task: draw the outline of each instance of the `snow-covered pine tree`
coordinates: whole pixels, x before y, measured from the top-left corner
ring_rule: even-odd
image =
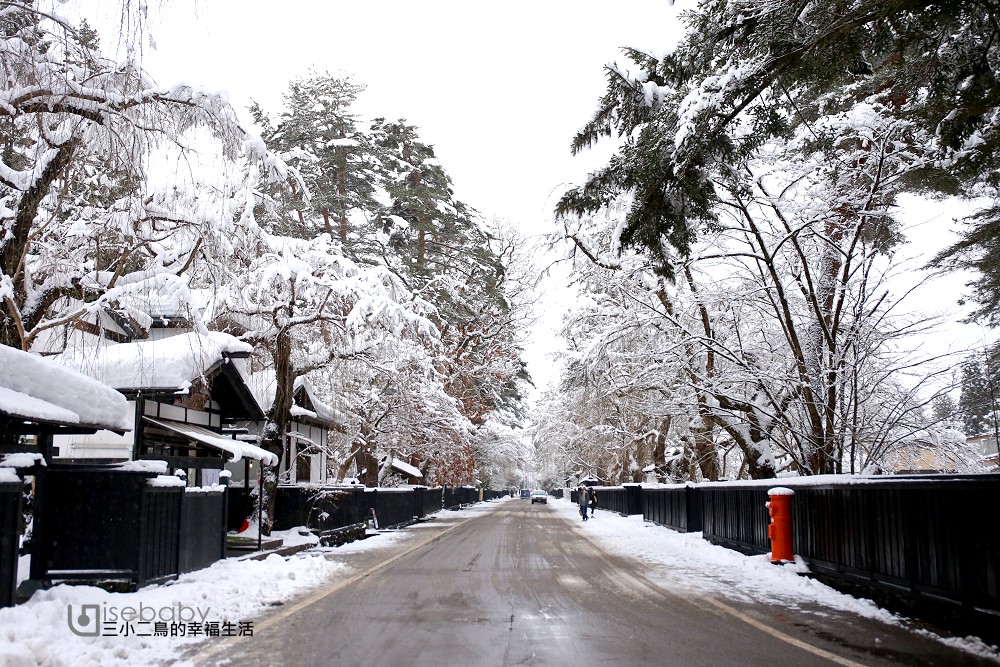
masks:
[[[213,305],[214,322],[255,345],[257,352],[265,357],[263,367],[273,369],[276,384],[274,401],[268,410],[260,444],[282,459],[288,424],[292,420],[293,394],[296,380],[335,364],[361,359],[371,364],[380,350],[404,348],[407,340],[433,347],[438,332],[424,315],[432,310],[428,304],[412,297],[394,276],[380,267],[360,267],[340,253],[327,233],[308,240],[271,235],[259,230],[259,234],[247,235],[245,244],[238,249],[231,279],[217,291]],[[278,481],[277,466],[264,469],[265,530],[269,530],[274,508],[274,491]]]
[[[967,435],[974,436],[992,432],[995,425],[997,407],[1000,402],[1000,389],[992,379],[999,370],[995,350],[992,354],[974,351],[965,358],[961,366],[961,392],[958,408]],[[993,363],[989,363],[991,355]]]
[[[381,246],[368,255],[380,254],[386,264],[400,275],[408,286],[436,307],[433,320],[441,332],[444,347],[440,361],[449,394],[459,401],[463,414],[475,424],[482,424],[499,408],[504,408],[509,418],[517,415],[521,398],[519,384],[529,380],[518,347],[519,332],[524,323],[525,303],[514,292],[523,296],[526,277],[510,272],[519,255],[524,253],[523,242],[508,233],[489,229],[478,214],[453,197],[450,177],[435,157],[434,150],[420,139],[416,128],[401,120],[393,123],[377,118],[372,125],[373,141],[384,150],[384,187],[390,202],[381,215],[382,227],[368,238]],[[459,457],[464,462],[472,453]]]
[[[302,151],[305,155],[294,163],[299,167],[307,192],[296,191],[293,186],[280,194],[288,200],[286,208],[295,215],[272,223],[276,232],[301,238],[310,238],[323,231],[339,239],[346,254],[351,255],[358,230],[352,228],[352,218],[364,219],[377,209],[377,161],[367,133],[363,131],[351,107],[365,87],[346,77],[334,76],[328,73],[310,72],[305,76],[291,81],[283,99],[283,110],[276,121],[271,121],[259,105],[253,105],[251,111],[266,143],[277,152]]]

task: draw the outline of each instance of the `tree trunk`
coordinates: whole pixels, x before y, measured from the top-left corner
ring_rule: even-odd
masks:
[[[69,166],[79,142],[75,139],[59,146],[55,158],[50,161],[22,196],[12,223],[6,231],[6,238],[0,239],[0,268],[3,274],[10,277],[14,294],[12,298],[5,298],[1,303],[0,313],[6,312],[6,317],[0,316],[0,344],[27,350],[26,328],[31,328],[20,319],[25,316],[21,309],[27,301],[23,260],[27,253],[34,222],[42,202],[54,182]],[[38,313],[35,319],[39,321],[44,313]]]
[[[275,500],[278,483],[278,474],[283,456],[284,444],[294,398],[294,387],[295,377],[291,363],[291,337],[288,329],[283,329],[278,332],[275,341],[274,355],[276,383],[275,400],[268,413],[261,444],[264,449],[276,455],[278,460],[276,466],[261,465],[261,490],[258,499],[263,509],[261,531],[265,535],[270,535],[274,520]]]
[[[333,233],[332,226],[330,220],[330,213],[328,208],[324,207],[321,211],[322,216],[324,221],[324,231],[332,237]]]
[[[656,471],[657,481],[669,475],[668,468],[665,456],[666,444],[672,417],[668,416],[661,419],[656,434],[651,454],[652,462]]]
[[[367,487],[373,487],[377,486],[378,480],[378,465],[371,451],[371,444],[370,440],[371,426],[366,421],[361,424],[360,433],[354,443],[354,460],[358,475],[363,484]]]
[[[693,447],[696,462],[704,480],[716,481],[719,477],[719,466],[718,455],[712,435],[714,429],[707,418],[700,418],[701,424],[692,429],[691,443]]]
[[[346,154],[341,157],[337,178],[337,186],[339,198],[339,231],[341,243],[346,246],[348,230],[346,198],[347,191],[346,180]]]
[[[355,461],[356,451],[352,450],[350,454],[338,465],[337,482],[344,480],[347,476],[351,466]]]

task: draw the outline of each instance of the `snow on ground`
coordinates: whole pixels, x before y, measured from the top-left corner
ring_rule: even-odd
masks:
[[[353,570],[336,558],[362,552],[377,552],[417,537],[434,524],[417,524],[402,530],[370,531],[376,537],[330,548],[317,547],[286,558],[274,554],[261,561],[227,559],[202,570],[181,576],[177,581],[128,593],[111,593],[95,586],[61,585],[35,593],[30,600],[13,608],[0,608],[0,666],[5,667],[95,667],[173,663],[197,641],[216,642],[229,632],[239,636],[241,620],[252,624],[270,607],[338,578],[350,576]],[[298,528],[273,534],[284,538],[286,545],[317,542],[313,536],[302,535]],[[99,614],[101,619],[117,618],[114,622],[99,627],[99,636],[80,636],[72,632],[70,622],[81,633],[98,627],[90,622]],[[460,514],[437,515],[453,520],[468,520],[491,507],[481,503]],[[220,637],[204,637],[204,622],[217,624]],[[154,636],[156,619],[165,622],[167,636]],[[130,625],[119,618],[131,611],[142,616]],[[21,557],[19,580],[27,577],[28,557]],[[189,633],[192,622],[199,627],[197,636]],[[184,636],[180,636],[180,625],[184,625]],[[143,618],[155,618],[146,624]]]
[[[576,503],[557,499],[551,504],[569,520],[580,523],[583,530],[606,550],[631,557],[649,565],[648,577],[675,593],[708,596],[741,602],[777,604],[791,611],[801,610],[808,605],[813,614],[816,606],[838,612],[843,612],[897,626],[909,626],[907,619],[881,608],[870,600],[857,598],[840,592],[818,581],[798,574],[809,570],[804,562],[782,565],[772,564],[768,555],[746,556],[736,551],[712,544],[702,538],[702,533],[682,533],[644,522],[641,515],[623,517],[615,513],[599,510],[594,518],[583,524]],[[923,630],[915,631],[965,651],[1000,661],[1000,650],[987,645],[976,637],[943,638]]]
[[[204,623],[217,623],[221,634],[240,631],[239,621],[252,620],[256,612],[323,582],[343,567],[318,555],[298,555],[287,559],[272,555],[262,561],[221,561],[206,569],[181,576],[177,581],[128,593],[111,593],[97,587],[61,585],[38,592],[27,602],[12,608],[0,608],[0,664],[6,667],[51,666],[91,666],[153,664],[172,659],[195,641],[204,640]],[[140,634],[153,635],[156,629],[154,622],[163,620],[168,636],[136,636]],[[100,636],[79,636],[72,631],[70,623],[80,632],[99,630]],[[130,624],[121,619],[132,613],[141,616]],[[200,628],[197,637],[187,632],[193,624]],[[97,625],[98,615],[109,622]]]

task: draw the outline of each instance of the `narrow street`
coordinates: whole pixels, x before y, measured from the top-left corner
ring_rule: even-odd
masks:
[[[415,531],[421,536],[365,560],[346,556],[354,571],[333,581],[330,586],[276,608],[270,615],[257,619],[254,637],[204,645],[204,652],[193,657],[196,664],[211,665],[459,665],[751,665],[794,666],[811,664],[916,665],[992,664],[897,628],[834,614],[815,615],[793,625],[777,622],[783,610],[702,598],[665,589],[655,583],[655,574],[635,561],[606,553],[587,538],[587,523],[573,523],[552,506],[512,500],[458,513],[444,512]]]

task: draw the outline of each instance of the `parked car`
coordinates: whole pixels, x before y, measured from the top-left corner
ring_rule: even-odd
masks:
[[[547,505],[547,495],[545,491],[540,489],[536,489],[531,491],[530,495],[531,503],[533,504],[537,502],[540,502]]]

